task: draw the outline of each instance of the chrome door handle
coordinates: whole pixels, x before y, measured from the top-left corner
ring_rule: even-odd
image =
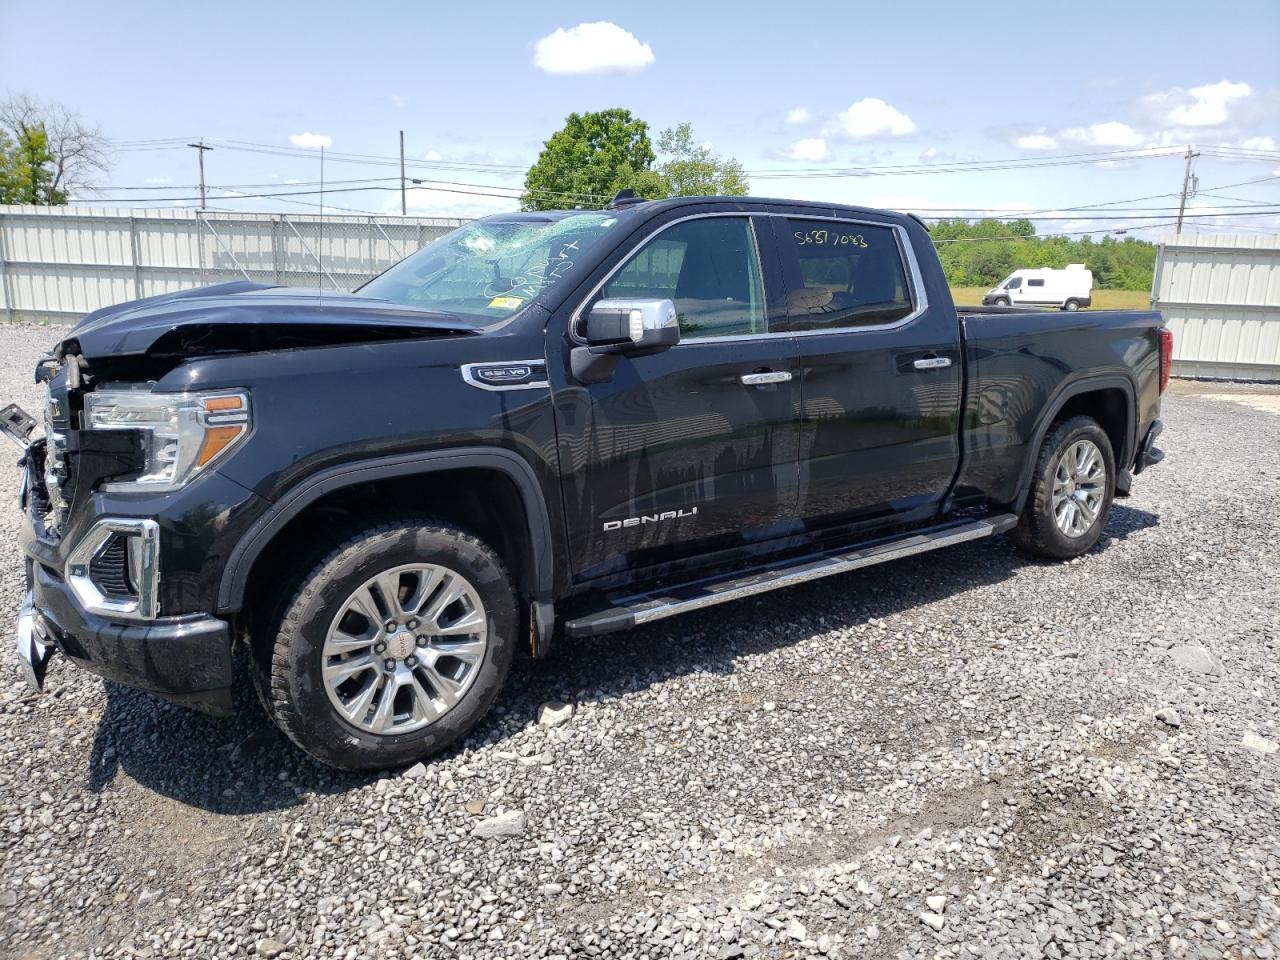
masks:
[[[949,367],[952,362],[950,358],[942,357],[926,357],[914,361],[913,366],[918,370],[940,369]]]
[[[741,375],[740,382],[744,385],[763,385],[790,381],[793,377],[789,371],[768,371]]]

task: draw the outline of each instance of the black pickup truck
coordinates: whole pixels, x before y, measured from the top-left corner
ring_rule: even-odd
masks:
[[[49,389],[42,429],[16,407],[6,410],[8,429],[24,446],[22,499],[28,589],[18,628],[19,653],[37,688],[55,649],[95,673],[207,711],[230,711],[234,642],[248,644],[265,709],[300,747],[329,764],[355,769],[402,765],[457,743],[495,702],[518,646],[543,655],[556,635],[590,636],[997,533],[1038,556],[1074,558],[1097,543],[1114,497],[1127,495],[1133,476],[1159,460],[1160,400],[1170,372],[1171,339],[1157,312],[1040,313],[997,308],[957,314],[926,226],[908,215],[824,204],[737,198],[687,198],[482,218],[444,236],[348,295],[237,282],[97,310],[74,327],[35,371]]]

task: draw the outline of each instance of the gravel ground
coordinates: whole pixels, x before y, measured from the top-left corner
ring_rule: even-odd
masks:
[[[246,692],[238,719],[211,719],[108,684],[54,660],[43,698],[23,688],[8,644],[0,687],[0,955],[23,957],[802,957],[1274,957],[1280,954],[1280,577],[1280,411],[1266,392],[1177,383],[1165,405],[1167,462],[1141,478],[1093,553],[1069,564],[1028,562],[1000,538],[900,562],[597,641],[563,641],[549,661],[519,666],[504,700],[462,748],[428,765],[386,778],[337,774],[308,761],[273,732]],[[28,372],[55,329],[4,327],[0,395],[38,406]],[[2,472],[0,616],[10,623],[19,597],[14,469]],[[539,724],[539,706],[557,699],[575,708],[559,726]]]

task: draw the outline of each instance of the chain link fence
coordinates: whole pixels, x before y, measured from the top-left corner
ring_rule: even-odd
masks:
[[[60,207],[0,206],[0,315],[9,320],[67,321],[112,304],[220,282],[246,279],[271,284],[347,291],[466,221],[454,218],[219,213],[180,209],[130,211]]]

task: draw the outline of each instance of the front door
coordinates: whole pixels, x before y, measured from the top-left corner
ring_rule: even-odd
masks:
[[[768,223],[745,215],[706,215],[669,222],[622,259],[576,317],[599,298],[663,298],[675,301],[682,337],[676,346],[652,356],[622,357],[610,382],[590,385],[576,384],[564,365],[551,363],[567,523],[576,579],[588,580],[654,569],[700,554],[766,539],[794,517],[800,369],[794,340],[770,323],[767,295],[777,280],[777,263],[757,239]],[[754,384],[752,374],[771,373],[770,383]]]
[[[958,423],[961,393],[961,359],[958,328],[953,310],[929,307],[906,229],[891,224],[795,216],[776,216],[773,221],[788,290],[786,311],[800,350],[803,375],[803,412],[800,449],[799,516],[812,527],[860,523],[893,523],[923,519],[936,510],[948,490],[958,464]]]

